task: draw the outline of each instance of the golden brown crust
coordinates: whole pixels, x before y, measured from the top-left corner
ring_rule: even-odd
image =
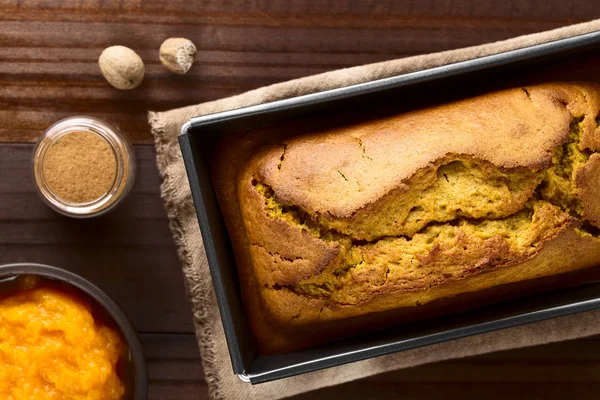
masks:
[[[600,154],[592,154],[587,163],[582,166],[576,175],[576,185],[578,189],[578,196],[581,198],[583,206],[583,217],[593,225],[600,228],[600,196],[597,194],[600,187]]]
[[[272,187],[282,201],[296,204],[309,211],[327,212],[337,216],[347,216],[380,198],[392,190],[402,186],[402,182],[418,170],[449,154],[471,155],[475,158],[489,161],[495,165],[507,168],[543,166],[550,162],[553,148],[565,139],[572,116],[561,102],[569,102],[577,93],[558,86],[549,86],[526,90],[518,89],[496,93],[385,119],[308,135],[288,143],[284,151],[282,146],[273,147],[265,154],[255,159],[253,167],[261,180]]]
[[[595,85],[551,84],[498,92],[458,102],[378,120],[294,136],[272,130],[256,130],[221,142],[213,178],[235,251],[249,321],[264,353],[289,351],[343,335],[342,328],[362,330],[361,318],[373,319],[388,312],[400,311],[417,319],[421,305],[460,294],[482,292],[501,285],[548,276],[591,266],[600,261],[600,244],[594,235],[580,228],[584,220],[597,227],[600,220],[600,203],[592,191],[600,179],[600,156],[591,153],[600,148],[596,120],[600,107],[600,92]]]

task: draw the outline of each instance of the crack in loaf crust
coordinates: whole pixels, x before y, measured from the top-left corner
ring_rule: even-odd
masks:
[[[252,147],[251,135],[237,142],[247,153],[225,168],[223,164],[240,155],[240,151],[225,150],[216,175],[216,183],[234,175],[236,186],[216,185],[236,252],[250,322],[263,352],[289,351],[312,343],[294,338],[296,330],[325,323],[394,309],[415,307],[445,297],[592,266],[600,261],[600,248],[595,233],[600,224],[600,197],[593,194],[600,182],[600,139],[597,124],[600,102],[599,87],[585,84],[551,84],[507,90],[393,117],[288,138],[280,144]]]

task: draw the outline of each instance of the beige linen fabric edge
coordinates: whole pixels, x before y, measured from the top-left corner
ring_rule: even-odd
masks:
[[[200,232],[177,139],[181,126],[192,117],[281,99],[411,72],[457,62],[599,30],[600,20],[484,45],[395,60],[334,71],[264,87],[233,97],[165,112],[149,112],[149,120],[155,140],[158,167],[162,180],[162,195],[165,202],[172,232],[178,249],[190,302],[192,306],[196,331],[210,393],[213,398],[234,399],[276,399],[365,377],[387,371],[443,360],[600,334],[600,311],[588,312],[438,344],[281,380],[253,386],[240,380],[233,373]]]

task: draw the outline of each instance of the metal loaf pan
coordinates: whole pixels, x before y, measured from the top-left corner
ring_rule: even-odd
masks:
[[[212,185],[207,158],[211,150],[210,141],[216,136],[296,119],[313,118],[320,115],[355,114],[373,105],[391,103],[385,99],[393,98],[394,107],[413,106],[465,96],[500,86],[532,81],[558,71],[558,77],[571,78],[573,74],[598,71],[599,62],[590,67],[589,59],[594,57],[600,47],[600,31],[587,34],[426,70],[322,92],[205,116],[193,118],[183,126],[179,140],[202,233],[232,362],[233,372],[243,380],[256,384],[409,349],[579,312],[600,308],[600,283],[591,283],[500,302],[478,309],[401,326],[374,334],[364,335],[318,347],[277,356],[265,356],[258,353],[243,310],[235,261],[228,236]],[[559,71],[576,71],[567,74]]]

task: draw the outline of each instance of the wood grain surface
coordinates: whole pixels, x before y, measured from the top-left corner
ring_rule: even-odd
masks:
[[[153,147],[146,119],[147,110],[163,110],[221,98],[273,83],[344,67],[495,41],[600,17],[600,3],[590,0],[486,1],[464,0],[429,1],[425,0],[394,1],[224,0],[201,1],[83,0],[44,1],[0,0],[0,229],[0,263],[32,261],[62,266],[95,282],[121,306],[140,333],[148,363],[150,399],[199,399],[208,398],[177,257],[160,196]],[[445,362],[382,375],[300,396],[304,399],[324,398],[487,399],[521,398],[534,399],[596,399],[600,390],[600,339],[594,338]],[[81,221],[54,214],[36,195],[31,176],[32,143],[51,123],[74,114],[94,115],[118,126],[134,144],[138,162],[138,175],[133,192],[117,210],[97,219]],[[133,91],[119,91],[107,85],[100,73],[96,60],[105,47],[117,44],[131,47],[141,55],[147,67],[144,83]],[[163,39],[180,36],[191,38],[198,47],[197,62],[185,77],[168,73],[158,62],[158,49]]]
[[[344,67],[495,41],[600,17],[600,5],[593,1],[426,1],[420,0],[398,1],[270,1],[196,1],[182,0],[160,1],[122,0],[2,1],[0,12],[0,142],[31,142],[52,123],[61,118],[75,114],[94,115],[115,124],[135,143],[151,143],[146,117],[147,110],[164,110],[220,98],[281,81]],[[146,76],[143,84],[134,91],[118,91],[109,86],[100,74],[97,59],[104,48],[116,44],[129,46],[140,54],[146,65]],[[167,72],[158,61],[158,48],[164,39],[179,36],[189,37],[198,47],[197,62],[186,76],[178,76]]]

